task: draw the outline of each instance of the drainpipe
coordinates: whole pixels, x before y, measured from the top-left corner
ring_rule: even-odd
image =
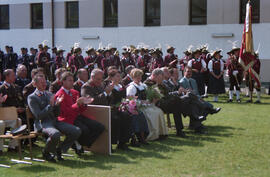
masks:
[[[52,41],[52,47],[55,47],[55,29],[54,18],[55,20],[54,15],[54,0],[51,0],[51,33],[52,37],[51,35]]]

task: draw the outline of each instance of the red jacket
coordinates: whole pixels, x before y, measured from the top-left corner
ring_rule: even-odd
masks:
[[[86,110],[86,106],[82,106],[78,107],[77,102],[76,102],[79,97],[79,92],[73,89],[70,90],[72,96],[69,95],[64,91],[63,86],[55,95],[55,101],[57,97],[62,97],[60,96],[64,95],[64,98],[60,106],[60,115],[58,116],[58,120],[61,121],[71,124],[75,123],[74,122],[74,121],[79,114]]]

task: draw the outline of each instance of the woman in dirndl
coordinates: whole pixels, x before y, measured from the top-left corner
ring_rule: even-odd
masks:
[[[208,93],[214,95],[213,101],[216,102],[218,102],[218,95],[221,94],[225,93],[225,87],[223,75],[224,73],[224,62],[221,60],[222,56],[220,53],[221,53],[221,50],[217,50],[213,52],[212,58],[209,62],[208,64],[208,68],[210,73],[209,78],[209,82]]]

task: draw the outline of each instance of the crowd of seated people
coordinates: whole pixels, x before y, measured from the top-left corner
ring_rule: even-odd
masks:
[[[45,145],[42,152],[44,159],[52,162],[64,160],[62,154],[72,147],[79,156],[84,152],[83,146],[90,147],[104,131],[105,127],[93,118],[87,118],[82,115],[89,104],[111,106],[111,143],[116,145],[117,149],[125,151],[132,151],[131,147],[139,147],[147,145],[152,141],[161,141],[168,138],[168,129],[165,119],[165,114],[173,114],[176,130],[176,135],[182,138],[186,137],[182,120],[183,116],[190,118],[189,128],[200,134],[206,133],[203,124],[209,114],[219,113],[220,108],[216,108],[208,102],[204,101],[198,89],[197,83],[192,77],[193,71],[191,67],[185,66],[183,70],[184,77],[179,77],[179,68],[171,66],[168,56],[166,60],[169,64],[159,63],[162,51],[158,50],[152,51],[152,55],[157,59],[152,62],[145,60],[152,59],[145,48],[137,51],[142,53],[135,62],[129,49],[125,49],[123,53],[124,59],[118,62],[111,55],[114,49],[104,50],[105,58],[100,51],[97,55],[92,48],[87,50],[88,58],[83,63],[80,56],[82,51],[78,48],[74,49],[69,66],[59,64],[53,74],[55,79],[50,81],[53,77],[48,75],[49,70],[46,66],[47,60],[43,61],[47,51],[41,48],[36,57],[38,62],[43,62],[42,66],[33,68],[29,71],[30,66],[26,66],[22,63],[18,64],[17,68],[8,68],[3,71],[3,82],[0,88],[0,101],[2,107],[16,106],[20,123],[15,125],[14,121],[9,122],[0,120],[0,134],[4,134],[7,127],[14,129],[22,124],[26,124],[26,107],[30,110],[34,116],[30,129],[44,134],[46,138]],[[17,151],[17,143],[10,140],[8,151]],[[0,154],[3,154],[3,141],[0,139]],[[60,142],[60,135],[65,135],[65,140]],[[60,50],[61,55],[56,55],[57,60],[62,56],[63,50]],[[74,63],[79,63],[77,68]],[[27,145],[27,140],[22,144]],[[26,59],[20,59],[26,63]],[[36,66],[41,64],[36,62]],[[159,95],[153,97],[152,94]],[[43,58],[39,59],[41,54]]]

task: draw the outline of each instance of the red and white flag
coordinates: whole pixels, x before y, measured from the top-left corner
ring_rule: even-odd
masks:
[[[244,70],[244,72],[248,71],[251,76],[256,82],[257,86],[260,87],[261,83],[260,85],[259,75],[253,68],[255,57],[256,59],[255,55],[253,43],[252,24],[252,8],[250,2],[248,2],[246,6],[246,13],[244,29],[242,39],[242,43],[240,51],[239,63],[241,64]]]

